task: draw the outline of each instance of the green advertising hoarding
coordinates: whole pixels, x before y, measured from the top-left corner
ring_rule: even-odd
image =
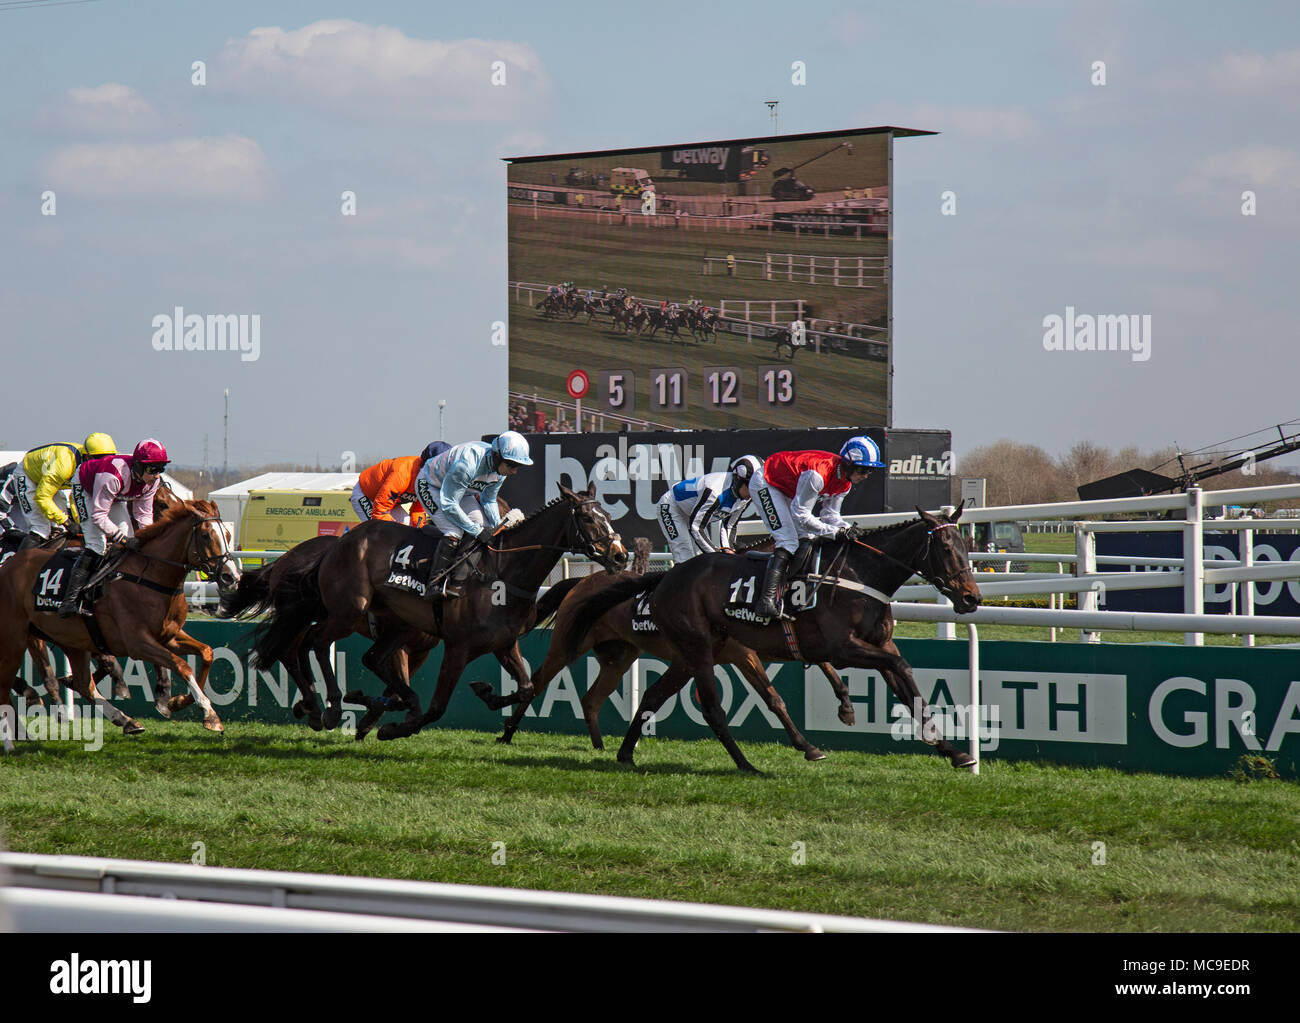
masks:
[[[1214,775],[1227,773],[1243,754],[1268,757],[1283,777],[1300,779],[1300,650],[1119,644],[986,642],[981,645],[980,707],[982,759],[1034,760],[1186,775]],[[798,728],[821,748],[875,752],[924,752],[909,719],[878,672],[842,670],[855,706],[855,724],[847,727],[837,717],[838,702],[818,667],[773,663],[767,670]],[[289,722],[297,691],[281,666],[272,672],[249,668],[248,625],[197,620],[188,631],[214,648],[209,694],[218,713],[235,731],[239,720]],[[957,745],[967,747],[970,721],[966,641],[899,640],[899,646],[942,727]],[[596,679],[600,665],[586,656],[561,673],[529,710],[516,743],[526,743],[529,730],[585,734],[579,699]],[[738,741],[786,741],[780,725],[732,666],[718,666],[717,677],[727,720]],[[513,691],[513,682],[493,657],[483,657],[469,664],[440,726],[500,732],[503,717],[514,709],[491,712],[469,691],[468,682],[482,679],[501,691]],[[655,719],[654,735],[668,738],[714,740],[689,686],[666,703]],[[368,641],[355,636],[337,645],[337,669],[342,690],[359,687],[378,695],[382,684],[360,665]],[[154,719],[152,677],[139,662],[127,661],[123,670],[132,695],[119,705],[147,725]],[[629,678],[601,710],[600,725],[606,737],[619,741],[629,725]],[[440,665],[440,647],[413,679],[415,690],[427,705]],[[521,639],[521,649],[530,666],[540,665],[550,641],[550,631],[540,630]],[[661,660],[643,658],[638,683],[642,691],[668,667]]]

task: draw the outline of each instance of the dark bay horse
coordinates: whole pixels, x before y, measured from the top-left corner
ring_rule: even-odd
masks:
[[[612,572],[626,563],[627,554],[604,509],[594,497],[594,484],[585,494],[560,487],[561,496],[515,525],[485,539],[487,571],[473,571],[459,598],[444,600],[438,609],[429,599],[386,586],[394,552],[410,543],[411,527],[373,520],[350,530],[314,567],[314,592],[282,607],[273,606],[265,624],[269,627],[256,651],[263,664],[281,659],[289,630],[276,634],[276,621],[296,613],[296,605],[317,600],[324,615],[311,629],[306,640],[314,649],[368,628],[368,614],[386,614],[386,620],[402,623],[407,629],[380,629],[372,652],[374,664],[386,665],[409,638],[409,629],[443,641],[445,649],[433,698],[423,715],[413,691],[397,708],[381,698],[382,704],[357,691],[347,693],[346,702],[363,704],[371,711],[408,708],[404,722],[384,724],[377,735],[384,740],[409,736],[444,715],[455,686],[469,660],[493,652],[522,689],[529,689],[528,673],[516,640],[535,623],[537,590],[565,552],[584,553]],[[288,573],[282,585],[294,585]]]
[[[139,531],[140,552],[129,552],[119,561],[94,606],[95,619],[110,655],[131,657],[171,669],[187,681],[190,697],[204,709],[204,727],[217,732],[224,729],[203,689],[213,658],[211,648],[183,632],[186,611],[182,583],[191,569],[217,576],[222,586],[236,585],[239,575],[218,510],[211,502],[182,502],[166,510],[153,524]],[[11,682],[21,663],[30,633],[35,630],[66,651],[72,671],[72,687],[81,697],[102,707],[108,719],[129,733],[142,731],[138,723],[101,699],[91,682],[88,659],[97,646],[83,617],[60,619],[55,612],[36,611],[32,591],[36,579],[54,553],[37,547],[16,553],[0,571],[0,708],[11,706]],[[197,678],[184,658],[190,653],[201,661]],[[13,748],[6,734],[5,750]]]
[[[498,741],[510,743],[532,701],[570,661],[563,660],[567,651],[575,650],[578,656],[591,649],[601,667],[596,680],[580,701],[594,749],[605,749],[598,719],[600,709],[617,687],[635,660],[643,653],[671,661],[674,649],[659,631],[638,631],[635,625],[637,599],[630,598],[611,608],[573,644],[568,637],[575,626],[575,611],[587,598],[608,587],[643,576],[645,569],[616,574],[597,574],[563,581],[550,589],[537,606],[539,622],[555,614],[552,638],[545,661],[532,675],[533,694],[525,700],[519,692],[500,697],[484,682],[471,683],[474,691],[493,711],[512,704],[518,705]],[[825,753],[809,742],[798,730],[755,653],[728,638],[721,650],[717,661],[737,666],[746,681],[783,725],[792,745],[811,761],[825,759]],[[855,717],[847,686],[829,664],[822,663],[822,669],[841,703],[837,713],[841,721],[852,726]],[[754,546],[770,545],[770,537]]]
[[[819,587],[817,606],[795,616],[794,622],[752,623],[723,615],[729,592],[761,574],[748,559],[719,554],[699,556],[663,574],[609,586],[575,607],[567,660],[589,630],[615,605],[643,593],[652,593],[651,609],[655,622],[677,652],[667,673],[647,689],[617,757],[630,765],[643,727],[668,698],[694,676],[704,717],[741,771],[755,771],[730,735],[717,693],[713,671],[729,638],[751,649],[764,661],[829,662],[835,666],[876,669],[920,725],[922,739],[959,769],[973,765],[974,759],[941,738],[909,668],[893,640],[894,623],[888,598],[916,572],[949,597],[958,613],[971,613],[981,601],[957,525],[961,510],[949,519],[918,511],[920,518],[844,539],[823,541],[825,570],[819,577],[793,578],[790,584]]]

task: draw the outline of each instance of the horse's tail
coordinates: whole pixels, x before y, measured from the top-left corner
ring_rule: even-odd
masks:
[[[581,650],[581,644],[596,622],[614,607],[644,592],[653,591],[668,573],[656,572],[614,583],[585,598],[574,607],[571,618],[574,625],[565,637],[564,663],[571,663]]]
[[[541,627],[550,619],[554,617],[565,597],[582,581],[583,577],[573,577],[563,580],[552,586],[537,602],[537,627]]]
[[[252,631],[253,666],[268,668],[285,657],[289,650],[313,622],[327,616],[318,581],[322,552],[319,557],[285,571],[271,586],[267,599],[270,609],[265,619]]]

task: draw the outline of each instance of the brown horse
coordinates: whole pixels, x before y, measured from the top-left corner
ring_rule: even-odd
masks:
[[[587,554],[612,571],[626,562],[627,554],[605,511],[594,498],[594,486],[582,495],[560,486],[561,496],[514,527],[484,538],[488,571],[472,573],[461,597],[436,605],[427,598],[386,586],[395,552],[410,543],[411,527],[372,520],[352,529],[309,571],[315,579],[298,598],[273,607],[254,646],[261,664],[283,659],[297,633],[278,624],[295,616],[304,605],[315,604],[325,612],[304,640],[315,650],[357,632],[368,632],[367,615],[383,612],[406,628],[379,628],[371,663],[384,666],[410,641],[409,629],[443,640],[446,646],[433,699],[422,716],[414,692],[396,707],[384,697],[377,701],[356,690],[343,699],[380,713],[405,706],[409,713],[403,722],[383,725],[378,736],[384,740],[408,736],[441,717],[468,661],[493,652],[521,688],[528,686],[528,674],[516,641],[535,622],[537,590],[565,551]],[[291,572],[279,584],[292,590],[299,585]]]
[[[562,659],[567,649],[576,649],[579,654],[591,649],[601,666],[596,680],[580,701],[594,749],[605,749],[598,719],[600,708],[620,684],[627,671],[642,653],[671,661],[674,653],[670,643],[657,631],[638,631],[635,626],[636,600],[629,599],[609,609],[576,645],[569,642],[569,632],[575,627],[574,612],[585,599],[614,584],[622,583],[645,574],[646,564],[635,564],[631,571],[616,575],[595,574],[562,582],[553,587],[538,604],[539,622],[555,615],[552,638],[545,661],[532,675],[533,694],[525,700],[519,692],[499,697],[485,682],[473,682],[470,687],[491,710],[518,703],[517,709],[505,725],[499,742],[510,742],[530,704],[569,661]],[[793,746],[813,762],[827,755],[808,741],[795,726],[755,653],[729,639],[721,650],[719,661],[737,666],[748,684],[758,693],[783,726]],[[821,667],[840,701],[838,715],[843,724],[852,725],[856,719],[847,686],[830,665],[823,663]],[[771,545],[770,537],[754,546]],[[649,542],[638,538],[637,545],[645,544],[648,550]]]
[[[742,771],[755,771],[731,737],[718,697],[713,669],[731,639],[751,649],[764,661],[827,661],[836,666],[878,670],[921,727],[921,738],[958,768],[972,766],[974,759],[941,738],[909,668],[892,639],[894,624],[888,597],[916,572],[949,597],[958,613],[971,613],[981,601],[957,525],[960,509],[950,520],[918,510],[919,518],[850,537],[822,541],[830,566],[823,574],[791,580],[791,587],[814,587],[820,594],[815,606],[795,616],[793,622],[753,621],[724,615],[729,593],[740,593],[748,580],[751,592],[760,573],[748,559],[719,554],[699,556],[665,573],[612,585],[588,598],[575,608],[565,659],[570,661],[584,634],[615,605],[643,593],[650,593],[653,619],[676,652],[668,672],[648,688],[617,756],[621,762],[632,764],[636,742],[661,705],[693,675],[706,721]]]
[[[52,707],[57,713],[61,711],[62,701],[61,684],[70,683],[70,676],[56,676],[48,644],[44,639],[32,633],[29,637],[28,648],[34,670],[42,687],[51,699]],[[94,652],[92,659],[95,666],[91,683],[97,687],[105,677],[113,681],[112,691],[114,699],[125,699],[129,694],[122,670],[115,657]],[[188,706],[193,697],[170,700],[171,675],[167,668],[156,665],[157,683],[155,694],[155,706],[161,717],[170,718],[176,704]],[[79,531],[58,533],[37,546],[55,552],[67,546],[80,546],[81,539]],[[165,482],[161,482],[154,498],[154,513],[160,514],[180,501]],[[38,691],[19,676],[14,679],[12,695],[23,697],[28,703],[44,704]],[[0,558],[0,565],[12,555],[7,554]],[[131,508],[133,524],[139,530]]]
[[[95,620],[109,654],[136,658],[177,671],[188,683],[190,701],[197,701],[204,710],[204,726],[216,732],[224,729],[203,690],[212,661],[211,648],[183,632],[186,610],[182,583],[191,568],[217,576],[222,587],[236,584],[239,576],[217,508],[209,502],[183,502],[166,510],[153,524],[139,531],[140,552],[128,552],[115,564],[94,607]],[[84,617],[61,619],[53,612],[36,611],[31,589],[53,552],[33,547],[15,555],[0,570],[0,713],[11,706],[11,682],[21,662],[29,634],[35,630],[67,652],[72,671],[72,688],[86,700],[102,707],[109,720],[131,735],[142,730],[137,723],[100,698],[90,679],[89,660],[97,645]],[[202,661],[197,679],[184,658],[194,653]],[[5,750],[13,748],[5,734]]]

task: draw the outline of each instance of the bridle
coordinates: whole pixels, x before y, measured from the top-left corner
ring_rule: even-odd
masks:
[[[580,553],[603,566],[608,557],[608,549],[618,534],[611,528],[608,537],[601,538],[606,542],[607,553],[603,558],[594,541],[585,535],[578,525],[576,510],[586,504],[597,504],[597,499],[593,497],[578,497],[573,506],[573,511],[566,528],[566,535],[564,544],[535,544],[509,548],[501,547],[494,547],[487,543],[479,544],[482,548],[496,554],[510,554],[538,550],[557,550],[567,553]]]
[[[943,523],[927,530],[925,544],[917,556],[917,564],[911,565],[872,545],[855,538],[852,542],[905,569],[911,574],[918,575],[956,605],[958,597],[952,584],[938,579],[937,575],[926,571],[934,536],[939,530],[947,528],[960,529],[957,523]]]
[[[191,569],[218,578],[226,564],[236,562],[226,544],[224,527],[222,529],[220,516],[201,516],[192,523],[190,535],[185,548],[184,561],[177,561],[146,553],[142,550],[133,552],[151,562],[157,562],[180,568]],[[195,549],[195,540],[204,524],[210,522],[217,522],[222,540],[222,550],[216,554],[199,561],[194,553]]]

